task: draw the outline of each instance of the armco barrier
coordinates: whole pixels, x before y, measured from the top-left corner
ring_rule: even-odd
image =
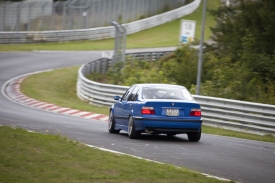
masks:
[[[275,106],[271,105],[226,99],[204,96],[194,95],[195,100],[199,102],[202,108],[202,115],[204,124],[214,126],[248,132],[262,134],[271,134],[275,135]],[[113,98],[116,95],[122,96],[129,86],[124,86],[105,84],[92,81],[84,77],[92,72],[106,72],[110,64],[110,59],[106,58],[101,58],[101,59],[82,65],[78,72],[77,89],[77,94],[79,98],[92,104],[106,106],[111,106],[115,102]],[[149,55],[147,51],[146,53],[136,53],[128,54],[128,59],[130,55],[136,59],[141,58],[149,60],[155,60],[159,58],[163,55],[170,53],[168,52],[151,52]]]
[[[87,29],[70,30],[56,31],[31,31],[9,32],[0,32],[0,44],[6,44],[27,43],[32,43],[55,42],[77,41],[82,40],[97,40],[102,39],[111,38],[115,36],[115,31],[113,26],[109,26],[107,27],[103,27]],[[147,18],[137,21],[125,24],[123,24],[128,34],[136,33],[137,32],[160,25],[179,18],[191,13],[199,7],[201,0],[195,0],[189,4],[171,11],[151,17]]]

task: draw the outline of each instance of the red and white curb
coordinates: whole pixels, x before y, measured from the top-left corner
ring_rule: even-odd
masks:
[[[15,78],[7,82],[2,90],[7,97],[11,100],[22,105],[34,108],[51,112],[56,113],[82,118],[87,119],[91,119],[105,121],[107,122],[109,118],[107,115],[92,113],[94,112],[84,111],[78,110],[64,107],[53,104],[48,103],[39,101],[35,99],[27,97],[27,96],[21,93],[20,89],[20,85],[23,80],[30,75],[26,75],[28,76],[23,76]]]

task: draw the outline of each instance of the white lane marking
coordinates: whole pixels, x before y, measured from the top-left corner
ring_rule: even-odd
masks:
[[[84,112],[75,113],[77,114],[73,114],[70,116],[74,116],[78,117],[82,115],[90,113],[91,112],[82,111]]]
[[[34,107],[36,108],[47,103],[43,102],[38,102],[40,103],[36,103],[32,105],[29,106]]]
[[[112,150],[99,147],[87,144],[84,144],[89,147],[90,147],[104,151],[111,152],[117,154],[125,155],[133,157],[138,159],[142,159],[147,161],[154,162],[160,164],[164,164],[164,163],[148,159],[147,159],[140,157],[124,153]],[[180,168],[179,166],[178,168]]]
[[[228,181],[229,183],[230,180],[223,178],[211,175],[203,173],[200,174],[202,174],[206,176],[206,177],[213,178],[223,181]]]
[[[63,114],[67,114],[72,113],[78,111],[80,110],[78,110],[73,109],[62,113]]]
[[[63,110],[70,109],[68,108],[59,108],[51,111],[57,113]]]
[[[36,108],[40,109],[47,106],[51,105],[53,104],[50,104],[46,103],[46,104],[39,106]]]
[[[60,107],[59,106],[53,105],[54,106],[44,109],[46,110],[50,110],[56,108]]]
[[[93,114],[89,115],[82,118],[89,119],[94,118],[101,115],[102,114]]]
[[[106,121],[110,120],[109,119],[109,116],[105,116],[107,117],[100,118],[99,120]]]
[[[19,80],[21,81],[25,78],[31,75],[39,73],[52,71],[53,69],[50,70],[40,71],[39,71],[26,74],[15,77],[7,81],[2,85],[1,90],[2,95],[9,100],[15,103],[21,104],[19,102],[12,99],[5,91],[6,87],[9,87],[9,85],[12,81],[17,80],[21,79]]]
[[[92,148],[97,149],[104,151],[105,151],[117,154],[125,155],[139,159],[142,159],[147,161],[156,163],[161,164],[166,164],[158,161],[157,161],[144,158],[128,154],[112,150],[99,147],[87,144],[83,144],[85,145]],[[215,176],[214,176],[207,174],[199,172],[193,171],[193,172],[204,175],[207,177],[217,179],[223,181],[230,182],[230,180],[228,179],[223,178]],[[182,167],[175,166],[173,167],[181,169]]]
[[[27,99],[26,99],[23,101],[27,103],[28,102],[35,101],[35,99],[29,98]]]
[[[30,107],[40,103],[40,101],[34,100],[26,103],[25,103],[21,101],[18,101],[18,102],[23,104],[24,105],[30,106]]]

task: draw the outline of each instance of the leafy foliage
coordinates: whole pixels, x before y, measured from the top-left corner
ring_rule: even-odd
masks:
[[[168,80],[178,84],[181,85],[185,86],[186,88],[190,88],[192,84],[196,82],[197,68],[198,57],[198,53],[196,49],[190,47],[190,45],[184,45],[180,47],[173,53],[173,54],[168,57],[170,58],[165,58],[161,60],[160,61],[159,69],[164,73]]]
[[[219,57],[224,57],[229,56],[232,63],[237,62],[245,62],[250,69],[250,71],[257,75],[264,83],[268,83],[271,80],[275,80],[275,64],[274,60],[275,42],[275,0],[260,0],[256,1],[248,0],[240,0],[238,6],[229,7],[223,6],[216,10],[211,10],[212,15],[216,16],[217,23],[216,27],[212,28],[213,36],[213,40],[217,43],[214,49]]]
[[[275,104],[275,6],[275,0],[240,0],[234,3],[234,6],[221,6],[216,10],[210,10],[210,12],[215,18],[217,22],[216,26],[211,28],[213,34],[212,38],[216,44],[207,45],[204,51],[203,66],[202,73],[201,94],[203,95],[255,102]],[[173,83],[185,86],[190,89],[192,93],[195,93],[197,66],[197,50],[190,48],[190,45],[184,45],[176,50],[174,53],[154,63],[149,63],[144,61],[136,62],[126,62],[126,66],[118,70],[114,69],[107,74],[109,78],[107,80],[115,84],[130,85],[136,83],[146,83],[150,82],[167,83]]]
[[[271,0],[260,0],[256,1],[248,0],[240,0],[238,5],[227,7],[222,5],[219,9],[210,11],[217,21],[217,26],[212,28],[213,35],[212,37],[216,44],[207,47],[204,62],[204,68],[203,72],[206,77],[201,90],[203,95],[206,95],[250,101],[275,104],[275,95],[274,91],[275,85],[275,30],[275,1]]]
[[[158,61],[151,62],[142,60],[140,61],[127,58],[124,67],[122,63],[118,63],[105,74],[94,73],[87,77],[95,81],[128,86],[139,83],[168,83],[179,84],[184,86],[188,88],[192,86],[190,85],[195,82],[196,78],[197,50],[189,47],[189,45],[185,45],[178,48],[174,53],[163,58]]]

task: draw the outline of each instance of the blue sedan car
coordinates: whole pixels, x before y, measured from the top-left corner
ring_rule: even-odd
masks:
[[[118,133],[122,130],[127,131],[130,139],[140,138],[141,133],[156,134],[165,134],[168,136],[172,136],[178,134],[187,134],[189,141],[199,141],[201,137],[201,129],[202,123],[200,106],[185,87],[177,85],[163,84],[137,84],[132,86],[126,91],[122,97],[118,96],[113,97],[117,101],[110,109],[108,127],[109,133]]]

